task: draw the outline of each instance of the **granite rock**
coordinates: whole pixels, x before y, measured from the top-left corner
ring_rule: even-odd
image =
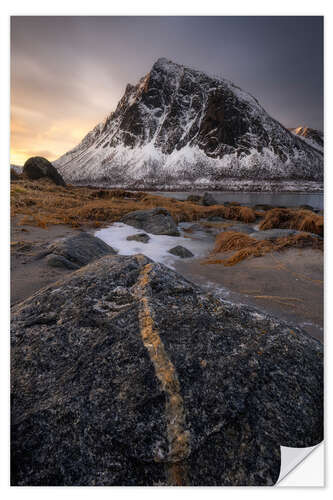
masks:
[[[194,256],[193,253],[186,248],[180,245],[178,245],[167,251],[170,253],[179,257],[184,258],[189,258]]]
[[[79,267],[83,266],[107,254],[116,254],[116,251],[111,247],[100,239],[86,232],[83,231],[74,236],[56,239],[50,244],[48,246],[44,254],[47,253],[60,256],[66,259],[76,266]]]
[[[141,229],[151,234],[162,235],[179,236],[179,232],[176,224],[172,216],[166,209],[160,207],[150,210],[140,210],[128,213],[123,217],[121,218],[121,222],[132,226],[138,229]]]
[[[45,177],[51,179],[56,185],[66,186],[65,182],[61,175],[58,171],[46,158],[40,157],[30,157],[25,163],[23,167],[23,172],[29,179],[34,180],[40,179]]]
[[[303,447],[313,446],[323,440],[322,345],[300,329],[245,306],[232,304],[207,293],[175,272],[141,255],[131,256],[107,255],[43,289],[12,309],[11,345],[11,485],[272,485],[277,481],[280,469],[280,446]]]
[[[148,242],[150,239],[149,235],[145,233],[138,233],[140,234],[136,234],[128,236],[127,239],[129,241],[136,241],[144,243],[148,243]]]

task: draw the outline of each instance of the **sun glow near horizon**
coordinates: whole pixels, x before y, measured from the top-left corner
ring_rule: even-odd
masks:
[[[77,145],[83,138],[99,121],[90,120],[85,123],[81,120],[70,119],[61,121],[56,121],[52,123],[43,131],[34,126],[34,120],[31,119],[32,112],[29,110],[21,111],[17,113],[13,105],[11,120],[11,134],[10,157],[10,163],[16,165],[24,165],[25,161],[32,156],[45,156],[49,161],[53,161]]]

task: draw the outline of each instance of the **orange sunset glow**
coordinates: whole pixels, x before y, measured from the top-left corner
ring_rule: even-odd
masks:
[[[39,113],[13,106],[11,116],[11,137],[10,160],[11,164],[22,165],[30,156],[43,156],[52,161],[79,143],[86,133],[94,127],[97,121],[84,121],[66,120],[50,123],[48,127],[42,130],[38,128]]]

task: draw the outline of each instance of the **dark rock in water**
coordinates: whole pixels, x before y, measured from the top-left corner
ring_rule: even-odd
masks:
[[[52,180],[56,185],[66,186],[66,185],[62,177],[55,167],[45,158],[41,157],[30,157],[25,163],[23,167],[23,172],[28,178],[32,180],[36,180],[40,178],[46,177]]]
[[[146,231],[151,234],[164,235],[179,236],[179,232],[176,223],[168,211],[163,208],[156,208],[151,210],[142,210],[131,212],[122,217],[121,222]]]
[[[47,264],[52,267],[60,268],[64,268],[74,270],[78,270],[79,266],[71,262],[63,256],[51,253],[47,255],[46,260]]]
[[[216,205],[218,204],[214,197],[211,193],[205,192],[202,199],[202,204],[205,206],[209,206]]]
[[[301,232],[291,229],[282,229],[276,228],[278,229],[271,229],[262,231],[258,231],[250,233],[249,232],[249,236],[261,241],[264,240],[273,240],[279,238],[290,236],[294,235]]]
[[[254,211],[255,210],[258,210],[267,211],[272,209],[273,207],[273,206],[266,204],[257,204],[253,206]]]
[[[309,205],[305,204],[306,205],[300,205],[299,208],[300,209],[304,210],[315,211],[314,207],[313,207]]]
[[[193,253],[186,248],[180,245],[178,245],[168,250],[168,252],[174,255],[178,256],[182,258],[187,258],[195,256],[193,254]]]
[[[115,250],[100,239],[86,232],[81,232],[77,235],[58,239],[52,242],[48,247],[48,253],[55,254],[63,257],[72,263],[79,267],[83,266],[107,254],[116,254]]]
[[[227,201],[222,204],[226,207],[241,206],[241,203],[233,201]]]
[[[189,195],[186,200],[187,201],[191,202],[198,203],[202,202],[202,196],[198,195]]]
[[[301,447],[313,446],[323,440],[322,345],[299,329],[242,305],[233,305],[205,292],[168,268],[141,255],[128,257],[108,255],[43,289],[12,309],[11,350],[11,485],[270,485],[276,483],[280,469],[280,446]]]
[[[136,234],[128,236],[127,239],[129,241],[136,241],[144,243],[149,243],[147,242],[151,239],[150,238],[146,233],[138,233],[140,234]]]
[[[233,231],[242,233],[250,235],[255,232],[254,228],[248,225],[244,224],[237,224],[233,226],[227,228],[228,231]]]

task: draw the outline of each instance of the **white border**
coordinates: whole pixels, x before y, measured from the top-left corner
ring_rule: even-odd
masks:
[[[223,496],[246,495],[249,499],[268,494],[267,488],[204,488],[179,488],[139,488],[61,488],[9,488],[9,432],[9,347],[8,336],[9,314],[9,200],[8,192],[9,178],[9,77],[9,15],[205,15],[325,15],[325,107],[327,120],[325,122],[325,153],[326,175],[325,215],[330,210],[333,197],[330,194],[333,167],[330,142],[329,121],[331,116],[332,70],[332,54],[330,49],[333,45],[332,40],[331,1],[314,0],[304,0],[300,2],[284,0],[277,2],[239,0],[235,2],[226,2],[206,0],[197,4],[192,1],[167,0],[167,2],[126,0],[126,2],[95,1],[88,4],[81,1],[56,0],[58,2],[5,0],[1,4],[1,23],[0,28],[1,44],[1,110],[0,117],[2,124],[1,131],[1,165],[0,169],[1,181],[0,185],[2,190],[0,198],[2,220],[5,220],[5,230],[2,230],[3,238],[1,248],[2,282],[1,313],[2,325],[0,338],[1,344],[1,393],[2,397],[1,428],[1,480],[2,498],[20,496],[34,499],[48,497],[55,498],[60,495],[65,498],[85,498],[91,495],[122,496],[133,495],[137,498],[146,498],[150,496],[169,497],[172,490],[172,495],[200,497],[204,494]],[[302,499],[329,493],[330,485],[324,489],[301,488]],[[284,498],[295,497],[295,489],[270,488],[269,494],[275,495],[283,492]],[[325,296],[326,322],[326,333],[328,328],[329,301],[330,297],[327,292]],[[326,260],[326,286],[332,270],[329,259]],[[326,248],[331,240],[330,221],[326,226]],[[329,370],[333,363],[326,363],[326,392],[329,378]],[[329,334],[326,334],[326,360],[329,355],[327,347]],[[326,460],[326,471],[330,467],[331,461]],[[326,411],[326,422],[332,420]],[[326,440],[329,433],[326,425]]]

